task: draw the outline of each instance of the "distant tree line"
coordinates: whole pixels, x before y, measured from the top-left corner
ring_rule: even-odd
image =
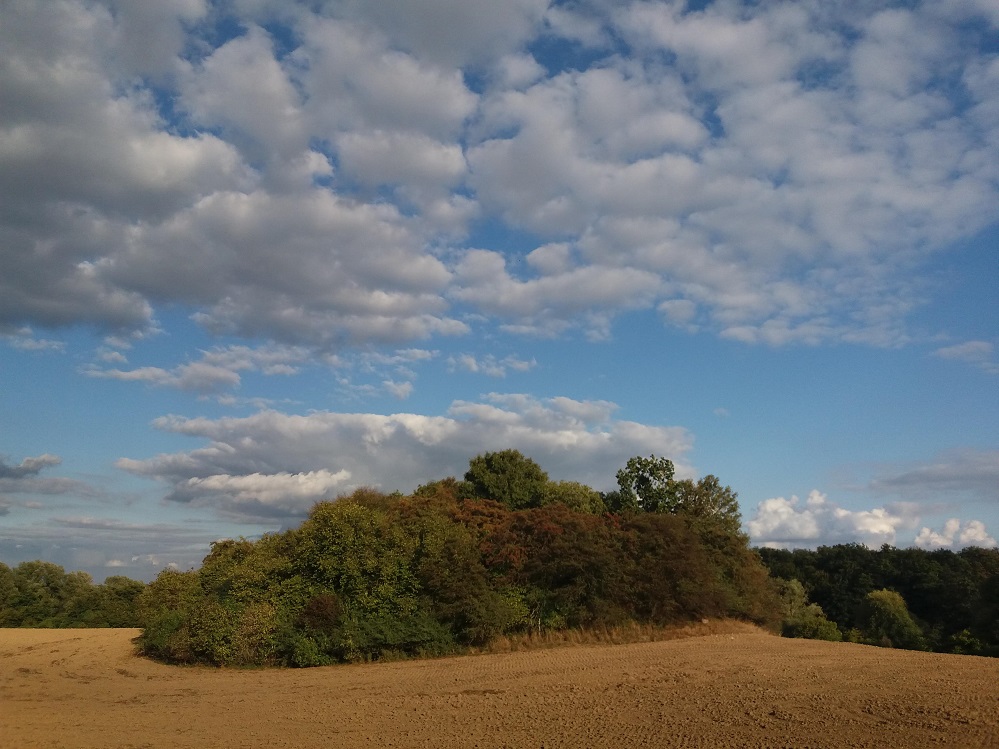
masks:
[[[536,463],[512,449],[474,457],[463,480],[451,477],[419,487],[411,496],[389,496],[367,489],[315,506],[301,527],[255,540],[216,542],[199,571],[162,573],[137,600],[145,630],[140,641],[145,653],[168,661],[238,665],[277,664],[299,666],[460,652],[506,634],[618,626],[635,622],[662,625],[709,617],[735,617],[773,625],[780,606],[767,572],[741,532],[735,495],[711,476],[698,482],[674,481],[671,461],[656,457],[633,459],[618,475],[619,491],[607,496],[576,482],[552,482]]]
[[[11,568],[0,562],[0,627],[42,627],[46,628],[87,627],[138,627],[139,623],[136,605],[138,597],[146,588],[146,584],[121,576],[109,576],[103,584],[95,585],[90,575],[84,572],[66,573],[60,565],[42,561],[28,561]]]
[[[757,550],[773,577],[778,579],[785,605],[785,634],[840,639],[894,647],[952,653],[999,656],[999,549],[966,548],[960,551],[885,547],[875,551],[857,543],[793,551],[762,548]]]

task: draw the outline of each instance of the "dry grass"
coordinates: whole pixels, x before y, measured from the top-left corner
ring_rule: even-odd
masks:
[[[533,631],[518,635],[498,637],[474,653],[495,654],[573,646],[604,645],[618,645],[667,641],[712,635],[756,633],[766,633],[759,626],[735,620],[703,620],[677,625],[661,626],[633,623],[612,627],[543,631]]]

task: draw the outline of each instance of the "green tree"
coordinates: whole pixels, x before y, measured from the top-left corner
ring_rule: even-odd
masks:
[[[196,571],[181,572],[165,568],[139,595],[136,600],[137,614],[143,630],[139,640],[140,649],[146,654],[170,662],[191,662],[192,656],[190,622],[194,611],[204,599],[204,594]]]
[[[13,569],[14,592],[11,596],[4,626],[52,627],[58,626],[57,618],[63,608],[67,574],[62,567],[53,563],[36,560],[23,562]]]
[[[974,628],[983,643],[981,653],[999,657],[999,573],[987,578],[982,582],[980,596],[982,604]]]
[[[5,611],[12,602],[16,589],[15,580],[13,570],[5,564],[0,561],[0,622],[3,622],[5,617]]]
[[[652,455],[648,458],[637,456],[629,459],[625,467],[617,472],[616,476],[619,489],[619,496],[613,499],[619,510],[638,509],[645,512],[656,513],[676,512],[677,506],[676,486],[673,480],[675,470],[672,461]]]
[[[782,607],[782,620],[781,625],[783,637],[837,641],[842,641],[842,635],[835,623],[828,620],[819,605],[809,602],[803,586],[797,579],[790,580],[778,579],[776,583]]]
[[[549,477],[537,463],[516,450],[508,449],[497,452],[490,452],[474,457],[469,464],[469,469],[464,476],[476,497],[500,502],[515,510],[540,506]]]
[[[106,626],[113,627],[138,627],[137,600],[146,587],[144,583],[122,576],[109,576],[102,585],[97,586],[97,597],[99,616]]]
[[[437,480],[418,486],[412,497],[437,499],[442,501],[453,502],[471,493],[471,487],[465,482],[460,482],[453,475],[443,479]]]
[[[561,504],[577,512],[596,514],[604,512],[605,506],[600,493],[585,484],[572,481],[549,481],[542,490],[541,506],[546,506],[552,504]]]
[[[884,589],[870,592],[865,597],[859,613],[860,628],[867,643],[889,647],[914,650],[926,650],[926,643],[921,630],[909,613],[905,600],[898,592]]]
[[[718,478],[713,475],[708,475],[695,482],[689,479],[674,481],[672,488],[673,512],[686,516],[698,530],[712,530],[726,534],[737,535],[741,534],[741,516],[736,493],[728,486],[722,486]]]

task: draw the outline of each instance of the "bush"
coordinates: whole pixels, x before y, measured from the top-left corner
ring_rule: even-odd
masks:
[[[166,662],[179,663],[189,662],[195,658],[190,645],[190,639],[185,612],[175,610],[164,612],[147,620],[139,641],[140,651],[146,655]]]
[[[818,604],[810,604],[794,619],[785,621],[782,626],[782,633],[784,637],[810,639],[839,642],[844,638],[835,623],[827,619]]]
[[[808,602],[804,588],[798,579],[786,580],[777,578],[776,585],[780,599],[782,612],[781,631],[783,636],[791,638],[813,639],[838,642],[842,641],[843,637],[836,624],[828,619],[819,605]]]
[[[922,631],[912,618],[902,596],[894,591],[885,589],[871,592],[866,596],[859,613],[860,628],[866,643],[880,646],[914,650],[926,650],[927,646]]]

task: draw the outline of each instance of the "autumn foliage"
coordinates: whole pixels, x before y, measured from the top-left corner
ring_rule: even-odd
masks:
[[[139,601],[145,628],[140,644],[146,653],[171,662],[200,662],[221,665],[313,665],[461,652],[504,636],[640,624],[665,625],[703,618],[734,617],[771,625],[780,612],[773,585],[745,536],[680,513],[600,512],[599,495],[581,485],[548,486],[547,476],[514,459],[516,481],[500,485],[480,470],[478,492],[470,481],[445,480],[422,487],[410,497],[387,496],[368,489],[315,506],[301,527],[255,541],[231,540],[216,543],[199,571],[162,573],[146,590]],[[476,497],[482,486],[511,495],[508,503]]]

